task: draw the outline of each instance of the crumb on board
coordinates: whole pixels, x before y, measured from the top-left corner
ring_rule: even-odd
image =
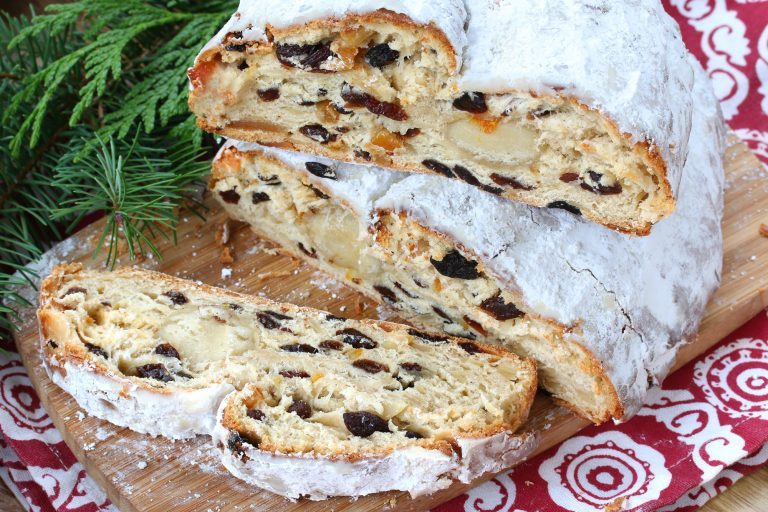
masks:
[[[231,253],[229,246],[224,245],[221,249],[220,258],[220,263],[225,264],[230,264],[234,262],[234,258]]]
[[[768,224],[762,223],[759,228],[759,234],[764,237],[767,238],[768,238]]]

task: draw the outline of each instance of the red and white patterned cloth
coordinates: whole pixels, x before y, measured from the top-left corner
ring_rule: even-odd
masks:
[[[623,508],[639,511],[692,511],[768,461],[768,317],[762,313],[710,351],[669,377],[662,388],[655,391],[637,417],[624,424],[592,427],[526,463],[437,508],[434,512],[597,511],[623,498]],[[705,65],[732,129],[768,164],[768,0],[665,0],[665,5],[680,24],[687,44]],[[16,353],[0,353],[0,476],[28,510],[44,512],[118,512],[73,456],[45,412]]]

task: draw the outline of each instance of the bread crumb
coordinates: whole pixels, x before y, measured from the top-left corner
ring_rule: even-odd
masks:
[[[137,468],[141,470],[145,469],[148,465],[147,462],[143,461],[139,461],[137,464]]]
[[[221,279],[226,279],[231,277],[232,273],[232,269],[228,267],[225,267],[221,269]]]
[[[230,226],[228,221],[225,221],[217,226],[215,234],[215,243],[220,246],[222,246],[228,243],[230,236]]]
[[[760,225],[759,230],[759,234],[764,237],[767,238],[768,238],[768,225],[763,223],[763,224]]]
[[[228,246],[223,246],[221,250],[220,257],[220,262],[223,264],[230,264],[234,262],[234,259]]]

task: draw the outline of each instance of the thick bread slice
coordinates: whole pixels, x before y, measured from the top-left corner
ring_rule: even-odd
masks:
[[[627,417],[639,409],[649,386],[665,375],[684,341],[695,332],[709,296],[719,283],[722,260],[723,120],[705,74],[699,67],[693,133],[678,209],[647,237],[637,238],[607,230],[562,211],[534,208],[501,200],[459,182],[426,175],[415,175],[376,169],[245,143],[228,143],[215,162],[210,188],[232,217],[250,223],[256,232],[273,240],[287,250],[375,298],[390,304],[416,325],[500,342],[520,355],[537,359],[541,385],[582,415],[596,422]]]
[[[583,213],[586,218],[620,231],[643,235],[674,210],[690,128],[692,73],[678,28],[657,0],[631,0],[594,5],[584,0],[533,2],[526,0],[414,0],[407,2],[352,0],[308,3],[298,0],[242,0],[235,15],[201,52],[190,72],[190,106],[204,129],[238,139],[353,162],[418,173],[428,173],[464,181],[489,193],[539,206],[555,205]]]
[[[470,479],[487,471],[500,470],[530,450],[533,440],[513,434],[527,416],[536,388],[535,365],[497,347],[468,340],[433,334],[389,322],[347,320],[319,311],[247,296],[140,269],[126,267],[113,272],[84,270],[77,264],[58,266],[43,283],[38,313],[42,348],[50,377],[90,413],[141,432],[178,438],[215,432],[224,460],[237,476],[291,498],[306,494],[316,499],[333,495],[358,495],[393,489],[422,494],[447,486],[451,478]],[[318,468],[328,468],[344,478],[294,478]],[[365,467],[381,479],[372,482]],[[360,470],[347,475],[345,467]]]

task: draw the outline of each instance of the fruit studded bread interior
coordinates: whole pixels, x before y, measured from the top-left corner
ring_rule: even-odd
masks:
[[[215,162],[211,187],[228,212],[297,255],[376,298],[399,309],[411,322],[460,335],[502,341],[514,352],[537,359],[542,386],[584,416],[596,422],[632,415],[640,406],[650,384],[665,376],[681,343],[696,330],[709,296],[719,283],[722,260],[722,167],[723,121],[703,72],[699,69],[694,133],[678,210],[648,237],[632,238],[583,221],[566,212],[534,208],[503,201],[461,183],[430,176],[389,172],[240,143],[226,147]]]
[[[58,267],[44,285],[40,315],[43,349],[52,369],[70,362],[111,378],[162,394],[184,392],[224,382],[246,391],[236,406],[242,409],[238,427],[244,437],[263,450],[288,454],[312,453],[317,456],[348,456],[352,454],[386,454],[403,447],[419,446],[451,453],[451,440],[461,437],[477,438],[517,429],[526,416],[536,384],[533,365],[497,348],[470,341],[434,335],[392,323],[348,320],[317,311],[240,295],[143,270],[125,268],[112,273],[80,270],[76,267]]]
[[[489,193],[533,204],[565,209],[621,231],[648,234],[650,226],[673,211],[676,157],[644,139],[623,132],[638,128],[636,119],[619,129],[615,119],[566,90],[575,68],[551,75],[555,82],[542,87],[533,75],[528,86],[504,87],[498,77],[478,77],[479,58],[521,43],[522,21],[543,8],[513,1],[494,12],[490,2],[484,1],[469,4],[467,61],[461,74],[455,73],[462,54],[435,24],[424,26],[400,14],[385,11],[328,19],[320,18],[285,29],[268,25],[262,35],[246,1],[241,4],[238,14],[200,56],[190,74],[192,86],[190,105],[205,129],[240,139],[304,151],[344,160],[434,174],[462,180]],[[687,133],[673,136],[671,130],[689,119],[678,111],[691,100],[679,97],[680,104],[661,114],[670,132],[659,144],[676,144],[684,152]],[[679,67],[663,88],[683,87],[672,79],[685,72],[687,64],[664,20],[658,20],[652,30],[664,33]],[[493,26],[480,24],[492,16],[511,18],[504,48],[489,49],[487,39],[496,39]],[[583,5],[568,15],[574,25],[590,25],[590,43],[600,41],[589,22],[597,14]],[[520,47],[505,66],[525,65],[521,54],[543,52],[547,35],[529,37],[538,47]],[[607,27],[619,11],[628,16],[639,7],[630,1],[625,7],[614,5],[600,22]],[[615,33],[603,27],[603,44],[614,45],[624,37],[619,25]],[[598,74],[589,78],[594,82],[614,80]],[[538,20],[526,29],[534,32],[543,20]],[[635,105],[629,110],[642,111],[648,105]],[[640,82],[654,72],[642,70]],[[656,68],[663,68],[667,62],[653,62]],[[613,95],[627,94],[628,85]],[[557,13],[541,13],[542,17],[555,17]],[[254,28],[243,29],[248,19]],[[629,116],[623,108],[619,116]]]

